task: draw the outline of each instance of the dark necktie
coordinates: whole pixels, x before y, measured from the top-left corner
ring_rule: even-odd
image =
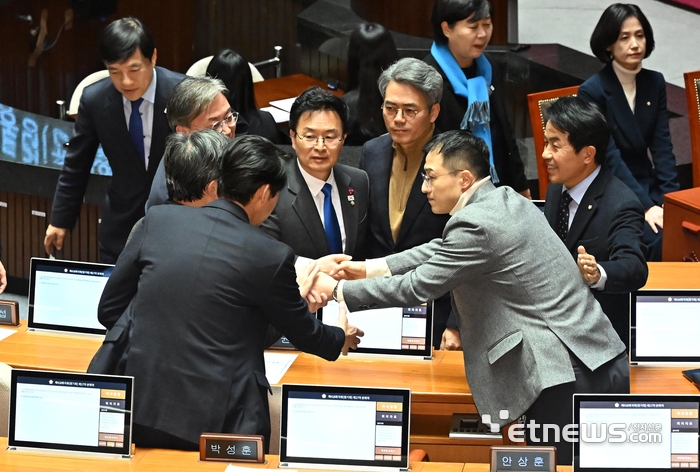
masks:
[[[557,215],[557,228],[556,226],[557,233],[562,240],[562,241],[566,241],[568,231],[569,219],[569,205],[572,200],[572,198],[568,192],[569,191],[564,191],[561,195]]]
[[[129,123],[129,134],[136,150],[145,166],[145,156],[144,141],[143,124],[139,108],[144,99],[140,97],[139,99],[131,102],[131,113]]]
[[[331,197],[332,187],[330,184],[326,183],[322,189],[322,193],[325,195],[324,204],[324,227],[329,246],[330,254],[342,254],[342,243],[339,224],[336,213],[333,206]]]

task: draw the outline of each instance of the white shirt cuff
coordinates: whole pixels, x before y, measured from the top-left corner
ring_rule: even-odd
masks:
[[[299,256],[298,256],[294,264],[295,270],[298,273],[299,270],[307,265],[313,261],[313,259],[305,257]]]
[[[377,258],[375,259],[367,259],[365,265],[366,263],[366,277],[369,278],[384,276],[391,276],[392,274],[389,268],[385,258]]]
[[[338,302],[340,303],[345,301],[344,299],[342,290],[345,282],[347,281],[343,279],[341,279],[338,283],[336,297]]]
[[[607,279],[607,275],[603,267],[599,264],[597,264],[598,269],[601,275],[600,279],[594,284],[590,285],[591,288],[599,290],[604,290]]]

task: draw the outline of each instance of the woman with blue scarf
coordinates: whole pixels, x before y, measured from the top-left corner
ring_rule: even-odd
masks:
[[[483,53],[491,38],[493,26],[491,20],[492,7],[487,0],[435,0],[431,20],[434,37],[431,53],[423,60],[434,67],[444,77],[444,86],[440,113],[436,121],[436,127],[440,132],[465,128],[486,141],[490,149],[491,175],[493,183],[497,185],[508,185],[530,199],[530,194],[524,168],[506,112],[502,94],[500,77],[495,77],[491,64]]]

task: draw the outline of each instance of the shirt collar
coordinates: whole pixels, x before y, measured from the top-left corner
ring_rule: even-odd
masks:
[[[328,179],[324,181],[313,176],[303,169],[299,162],[297,157],[297,165],[306,184],[310,192],[313,197],[317,196],[321,191],[324,185],[328,183],[335,187],[335,182],[333,169],[332,168]]]
[[[492,178],[488,176],[480,180],[475,183],[461,195],[457,203],[454,207],[449,214],[453,215],[460,210],[464,208],[467,204],[469,200],[477,190]]]
[[[562,186],[562,192],[566,190],[572,198],[579,205],[581,201],[586,192],[593,181],[598,175],[602,166],[598,165],[595,170],[580,182],[574,186],[570,189],[567,189],[566,186]]]

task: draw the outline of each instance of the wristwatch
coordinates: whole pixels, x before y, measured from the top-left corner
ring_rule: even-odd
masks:
[[[340,282],[339,280],[338,282],[333,290],[332,295],[332,299],[337,302],[338,302],[337,296],[338,294],[338,289]]]

